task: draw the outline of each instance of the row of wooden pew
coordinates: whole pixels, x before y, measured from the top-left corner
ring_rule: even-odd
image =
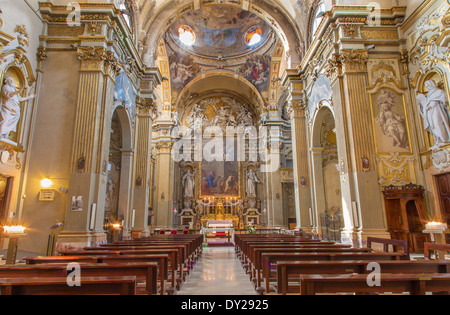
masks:
[[[266,235],[248,235],[236,235],[236,253],[254,284],[258,294],[299,294],[303,295],[349,293],[403,293],[408,292],[413,295],[429,293],[450,293],[450,260],[429,260],[430,255],[426,254],[424,259],[416,260],[411,260],[408,243],[404,241],[375,238],[368,238],[368,246],[364,248],[355,248],[350,245],[337,244],[309,238],[278,234]],[[450,251],[450,245],[439,245],[436,249]],[[427,244],[427,250],[433,250],[433,244]],[[380,250],[373,248],[380,244]],[[373,279],[382,280],[374,283]]]
[[[69,295],[84,294],[112,294],[133,295],[138,294],[157,295],[170,295],[175,293],[181,286],[202,253],[202,235],[153,235],[149,237],[100,245],[96,247],[86,247],[79,250],[68,250],[59,252],[57,256],[40,256],[23,258],[24,264],[0,266],[0,295],[65,294]]]

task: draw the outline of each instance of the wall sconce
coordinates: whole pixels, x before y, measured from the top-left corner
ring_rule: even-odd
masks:
[[[43,178],[45,179],[42,179],[40,183],[42,188],[44,189],[48,189],[52,187],[53,186],[53,182],[48,178]]]
[[[55,195],[55,190],[53,189],[52,188],[54,184],[53,181],[48,178],[45,178],[41,180],[40,184],[42,189],[40,190],[39,201],[54,201]]]

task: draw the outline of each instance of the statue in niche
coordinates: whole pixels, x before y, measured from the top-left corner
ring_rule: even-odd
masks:
[[[20,119],[21,113],[20,103],[31,99],[35,97],[35,95],[31,95],[27,97],[21,97],[23,90],[18,91],[16,84],[13,78],[8,76],[4,80],[4,82],[1,91],[0,106],[1,104],[0,115],[0,138],[7,139],[12,131],[16,132],[17,125]]]
[[[113,204],[117,193],[116,189],[116,185],[114,183],[110,178],[107,183],[106,191],[105,210],[107,212],[111,212],[113,209]]]
[[[392,139],[394,147],[399,147],[407,150],[409,146],[408,141],[408,137],[406,125],[405,118],[392,111],[392,108],[396,106],[395,97],[394,93],[388,90],[384,90],[381,94],[378,99],[379,114],[376,120],[382,130],[383,134]]]
[[[432,134],[434,136],[436,144],[432,148],[436,148],[444,144],[450,143],[450,118],[448,108],[448,100],[445,91],[439,88],[433,80],[430,80],[424,83],[428,91],[427,96],[420,94],[416,97],[419,104],[419,112],[423,118],[425,130]]]
[[[254,170],[253,169],[249,169],[246,173],[246,179],[247,185],[246,183],[247,196],[252,197],[256,197],[256,184],[260,182]]]
[[[184,191],[184,197],[187,198],[193,198],[194,196],[194,186],[195,184],[194,179],[194,175],[191,170],[187,170],[187,171],[183,177],[182,180],[182,184],[184,188],[183,193]]]

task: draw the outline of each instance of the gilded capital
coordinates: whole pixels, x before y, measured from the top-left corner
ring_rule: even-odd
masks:
[[[137,97],[136,100],[136,107],[138,108],[139,112],[139,114],[143,115],[147,114],[148,115],[154,114],[156,110],[156,105],[153,99],[149,98],[145,98]]]
[[[104,62],[107,60],[108,56],[104,47],[79,47],[77,51],[78,58],[81,62],[81,70],[86,71],[103,71]]]
[[[119,75],[122,70],[122,66],[119,62],[117,57],[115,56],[114,52],[107,52],[106,55],[105,65],[104,66],[105,74],[110,75],[111,75],[114,79],[116,75]]]
[[[307,101],[306,99],[302,99],[300,100],[291,100],[286,106],[286,111],[289,117],[292,119],[296,116],[299,115],[304,115],[305,112],[307,108]]]
[[[342,64],[342,68],[344,73],[353,72],[365,72],[367,68],[366,69],[367,62],[369,58],[368,50],[352,50],[350,51],[343,51],[341,54],[339,59]]]
[[[325,75],[331,80],[329,81],[334,81],[337,77],[341,75],[342,69],[342,65],[339,54],[333,54],[330,59],[328,59],[324,68],[325,72]]]

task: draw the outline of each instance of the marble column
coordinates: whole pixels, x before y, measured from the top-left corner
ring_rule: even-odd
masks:
[[[80,63],[79,85],[75,128],[73,143],[71,166],[68,193],[68,198],[65,220],[64,231],[58,236],[58,247],[63,247],[68,243],[74,247],[90,246],[107,238],[103,228],[107,175],[104,169],[104,164],[108,161],[110,140],[111,121],[115,80],[116,75],[121,68],[113,52],[109,52],[104,46],[99,47],[79,47],[77,52]],[[72,198],[78,198],[80,203],[72,206]],[[91,215],[93,210],[95,215]]]
[[[289,101],[287,109],[291,120],[292,139],[292,143],[294,166],[294,181],[295,197],[297,224],[297,228],[304,229],[306,232],[311,230],[310,218],[311,198],[311,180],[309,177],[309,166],[306,115],[306,101],[302,99],[293,99]]]
[[[281,151],[282,153],[281,144],[282,146],[281,137],[281,121],[270,121],[265,125],[268,129],[268,147],[271,166],[267,168],[267,172],[265,173],[266,179],[266,196],[267,216],[268,220],[267,224],[272,227],[286,227],[287,225],[284,216],[282,198],[281,169],[280,165],[281,161]]]
[[[137,103],[138,111],[136,125],[136,134],[137,138],[135,166],[134,201],[134,218],[131,218],[135,225],[131,227],[134,232],[138,232],[140,236],[144,236],[148,234],[148,212],[151,190],[150,179],[152,162],[151,158],[152,142],[152,130],[153,116],[155,108],[153,100],[150,98],[146,99],[138,98]]]
[[[153,209],[155,216],[155,226],[165,228],[171,228],[173,225],[173,189],[174,167],[171,151],[173,143],[170,141],[161,141],[156,144],[156,165],[155,180],[156,186],[153,204]]]

